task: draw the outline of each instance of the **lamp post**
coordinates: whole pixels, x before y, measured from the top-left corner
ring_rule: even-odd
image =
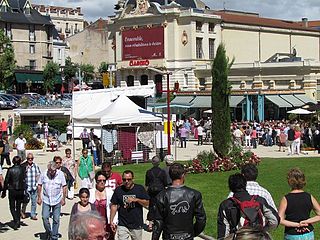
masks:
[[[32,86],[32,82],[29,78],[26,82],[26,85],[28,89],[28,94],[30,91],[30,87]]]
[[[176,88],[176,86],[178,87],[180,86],[175,84],[175,88],[174,90],[170,90],[170,75],[173,75],[171,74],[184,70],[188,70],[192,68],[186,68],[178,69],[175,71],[174,72],[164,71],[151,67],[147,67],[147,69],[161,74],[162,76],[166,75],[167,85],[167,90],[163,91],[165,90],[161,91],[167,93],[167,122],[168,122],[167,126],[167,130],[168,134],[167,133],[168,139],[168,155],[171,155],[171,137],[170,135],[171,131],[171,127],[170,123],[171,119],[170,104],[170,93],[175,93],[180,90]]]

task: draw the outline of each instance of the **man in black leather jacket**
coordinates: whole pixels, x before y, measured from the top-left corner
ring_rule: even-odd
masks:
[[[168,240],[176,239],[177,240],[188,240],[192,239],[201,233],[205,227],[206,223],[206,214],[203,206],[201,193],[184,185],[185,173],[184,167],[180,163],[175,163],[170,167],[169,172],[172,182],[172,186],[170,186],[165,190],[159,193],[157,197],[157,202],[155,206],[155,219],[152,237],[153,240],[159,239],[161,234],[163,239]]]
[[[20,222],[21,216],[20,216],[22,201],[23,203],[24,194],[25,186],[26,188],[25,181],[25,168],[19,164],[21,164],[21,159],[19,156],[15,156],[12,161],[14,165],[8,169],[5,179],[4,184],[4,189],[1,196],[3,199],[6,195],[6,190],[9,190],[9,201],[10,211],[12,215],[13,219],[13,229],[16,230],[20,227]]]

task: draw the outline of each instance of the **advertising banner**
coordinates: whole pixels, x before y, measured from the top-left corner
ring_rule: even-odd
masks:
[[[164,27],[155,27],[153,28],[149,28],[133,30],[127,30],[122,32],[122,60],[126,60],[149,59],[159,59],[164,58]]]

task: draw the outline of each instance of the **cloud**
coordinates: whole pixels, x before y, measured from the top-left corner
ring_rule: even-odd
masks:
[[[281,19],[299,21],[302,17],[306,17],[311,20],[319,19],[320,5],[320,0],[246,0],[202,0],[212,9],[222,9],[225,7],[226,9],[259,13],[263,17],[276,18]],[[48,5],[72,7],[81,7],[84,14],[84,18],[88,21],[94,21],[100,17],[105,19],[114,14],[114,6],[119,0],[59,0],[52,1],[50,0],[32,0],[33,3]]]

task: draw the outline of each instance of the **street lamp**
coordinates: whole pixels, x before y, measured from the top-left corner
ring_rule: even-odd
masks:
[[[166,75],[167,81],[167,90],[164,91],[164,90],[161,92],[166,92],[167,94],[167,129],[168,147],[168,155],[171,155],[171,138],[170,134],[171,130],[171,126],[170,121],[171,121],[170,110],[170,93],[172,92],[176,92],[176,90],[170,91],[170,75],[172,75],[172,72],[164,71],[162,71],[158,69],[151,67],[146,68],[148,69],[161,74],[162,75]]]
[[[32,86],[32,82],[29,78],[26,82],[26,85],[28,89],[28,94],[30,91],[30,87]]]

